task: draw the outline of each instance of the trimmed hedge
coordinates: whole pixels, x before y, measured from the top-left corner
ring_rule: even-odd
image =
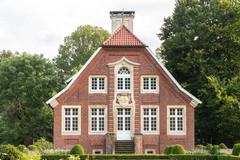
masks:
[[[155,160],[159,159],[172,160],[240,160],[240,157],[238,156],[234,156],[228,155],[230,156],[222,155],[217,156],[213,155],[162,155],[156,154],[150,155],[144,154],[146,155],[122,154],[102,154],[96,155],[90,154],[92,155],[80,155],[80,159],[83,160],[87,160],[85,159],[92,160],[125,160],[123,159],[132,160],[141,160],[148,159]],[[51,154],[53,155],[44,155],[42,156],[42,160],[58,160],[62,158],[62,159],[67,160],[70,155],[63,155],[57,154],[59,155],[55,155]]]
[[[232,154],[237,156],[240,155],[240,143],[238,143],[233,146]]]
[[[42,155],[41,158],[41,160],[60,160],[58,159],[69,160],[67,159],[71,156],[67,154],[45,154],[47,155]]]

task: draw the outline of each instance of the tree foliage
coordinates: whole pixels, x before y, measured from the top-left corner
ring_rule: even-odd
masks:
[[[89,25],[85,25],[79,27],[73,32],[68,36],[64,38],[64,44],[59,46],[59,53],[55,59],[56,64],[59,69],[60,75],[63,77],[68,78],[74,73],[81,68],[81,66],[85,64],[85,63],[95,51],[102,43],[105,40],[110,36],[110,33],[102,28],[94,26]]]
[[[52,63],[41,55],[32,55],[24,53],[22,54],[15,54],[11,53],[11,56],[8,56],[8,58],[4,58],[0,63],[0,134],[0,143],[7,143],[16,144],[23,143],[27,145],[33,142],[33,140],[39,137],[43,137],[52,138],[52,110],[44,102],[50,97],[51,97],[57,84],[58,78],[56,73],[56,69]]]
[[[165,19],[159,37],[163,42],[160,48],[160,56],[164,61],[167,67],[181,84],[188,90],[203,101],[203,104],[197,107],[196,112],[196,134],[198,143],[219,143],[223,142],[229,145],[233,145],[235,141],[239,141],[240,137],[239,131],[240,129],[240,92],[239,88],[240,76],[240,2],[233,0],[177,0],[173,15]]]

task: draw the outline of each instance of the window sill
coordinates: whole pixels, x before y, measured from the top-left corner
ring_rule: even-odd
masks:
[[[63,131],[62,134],[64,136],[68,136],[81,135],[80,131],[76,131],[75,133],[75,131],[71,131],[67,132],[68,131]]]
[[[89,132],[88,135],[105,135],[107,133],[104,131],[102,132]]]

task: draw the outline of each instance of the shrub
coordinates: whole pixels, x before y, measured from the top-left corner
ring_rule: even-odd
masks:
[[[212,150],[213,146],[212,144],[207,144],[206,147],[209,152]]]
[[[30,145],[28,146],[29,150],[34,151],[38,151],[38,150],[37,146],[33,145]]]
[[[84,148],[79,144],[76,145],[71,149],[70,154],[77,155],[83,155],[84,153]]]
[[[185,154],[185,151],[183,146],[178,144],[174,146],[173,146],[172,150],[172,154]]]
[[[0,145],[0,159],[3,160],[24,160],[23,155],[17,148],[12,145],[8,145],[10,144],[6,145]]]
[[[194,147],[197,149],[205,149],[206,147],[206,146],[199,144]]]
[[[220,143],[219,145],[219,149],[227,149],[228,148],[224,143]]]
[[[21,144],[17,146],[17,148],[20,152],[28,154],[29,152],[28,148],[24,145],[21,145]]]
[[[238,143],[233,146],[232,155],[234,155],[239,156],[240,154],[240,143]]]
[[[164,151],[164,154],[172,154],[172,148],[174,147],[170,146],[167,146]]]
[[[214,145],[211,150],[210,153],[210,154],[214,155],[218,155],[219,153],[219,146],[218,145]]]
[[[46,138],[41,138],[39,139],[35,142],[32,144],[36,146],[39,151],[43,151],[47,149],[52,149],[53,148],[53,144],[45,139]]]

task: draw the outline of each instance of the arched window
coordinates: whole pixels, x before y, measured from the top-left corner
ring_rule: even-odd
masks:
[[[131,87],[131,74],[128,68],[124,67],[123,67],[119,69],[117,75],[117,89],[120,90],[129,90],[131,89],[130,85]]]

